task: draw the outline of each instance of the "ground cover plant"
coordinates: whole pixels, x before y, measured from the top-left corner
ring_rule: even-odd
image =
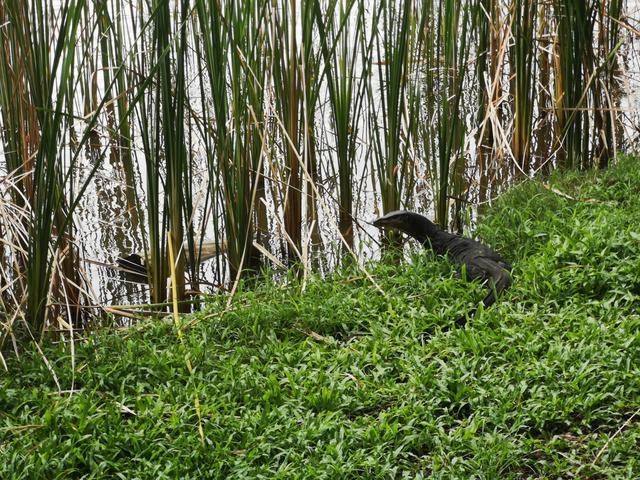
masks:
[[[453,320],[483,296],[483,287],[461,281],[446,260],[430,257],[418,247],[407,262],[370,264],[370,272],[383,295],[360,270],[346,268],[327,279],[293,280],[286,286],[273,281],[239,291],[227,309],[227,297],[214,297],[202,313],[184,317],[181,342],[172,323],[151,321],[125,331],[99,333],[76,345],[72,356],[66,345],[44,347],[49,367],[35,351],[10,360],[9,372],[0,377],[0,478],[600,478],[638,478],[640,474],[640,336],[640,199],[640,169],[637,159],[628,158],[615,168],[599,173],[569,173],[544,183],[529,181],[513,189],[479,222],[478,235],[514,262],[514,285],[495,306],[479,312],[464,328],[453,327]]]

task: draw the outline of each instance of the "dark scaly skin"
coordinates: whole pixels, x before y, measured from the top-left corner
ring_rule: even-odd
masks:
[[[479,279],[483,281],[489,281],[489,294],[482,300],[485,308],[493,304],[499,294],[511,285],[510,269],[513,267],[496,252],[477,241],[447,232],[441,231],[422,244],[427,248],[431,248],[438,254],[448,256],[450,260],[466,270],[467,276],[472,279]]]
[[[441,230],[438,226],[425,217],[414,212],[402,211],[395,211],[377,219],[373,224],[379,228],[395,228],[416,239],[426,248],[432,249],[436,254],[449,256],[450,261],[465,269],[468,277],[488,282],[489,292],[483,300],[484,307],[492,305],[496,300],[496,296],[508,288],[512,284],[510,272],[513,267],[507,262],[495,251],[477,241]],[[475,313],[475,308],[471,313]]]

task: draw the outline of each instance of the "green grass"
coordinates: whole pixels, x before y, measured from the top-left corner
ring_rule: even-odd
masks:
[[[495,306],[482,311],[464,328],[452,328],[453,320],[483,296],[483,287],[458,280],[452,266],[417,249],[410,263],[372,266],[372,274],[388,296],[384,298],[356,271],[342,271],[328,280],[311,280],[302,294],[296,282],[286,288],[270,282],[238,294],[230,311],[221,314],[226,298],[213,299],[206,311],[191,318],[184,340],[196,372],[188,376],[182,348],[170,323],[145,324],[127,332],[98,334],[76,348],[75,372],[64,347],[50,347],[45,351],[64,389],[76,388],[76,394],[59,393],[40,356],[25,354],[0,380],[0,478],[489,478],[639,478],[640,408],[640,199],[640,166],[636,159],[624,159],[619,167],[602,173],[570,174],[552,180],[552,187],[575,198],[570,200],[532,181],[512,190],[494,207],[479,227],[480,234],[514,262],[514,285]],[[201,446],[194,400],[198,394],[206,443]],[[136,413],[122,412],[122,404]]]

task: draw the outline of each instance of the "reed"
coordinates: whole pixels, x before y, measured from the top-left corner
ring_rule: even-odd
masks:
[[[620,83],[621,72],[616,52],[621,45],[621,25],[623,21],[623,0],[610,0],[608,1],[601,1],[597,8],[598,29],[596,58],[604,60],[602,64],[597,67],[600,71],[594,86],[594,93],[596,100],[596,107],[594,111],[594,134],[597,138],[594,155],[594,164],[601,168],[607,168],[615,158],[622,135],[622,127],[620,119],[621,101],[623,94]]]
[[[153,88],[141,89],[139,101],[132,110],[137,124],[137,131],[140,137],[143,160],[139,161],[137,151],[135,157],[144,167],[146,174],[144,178],[144,193],[146,213],[148,238],[143,239],[144,255],[146,262],[152,303],[163,303],[166,299],[166,280],[168,273],[166,235],[166,220],[163,207],[164,195],[162,188],[163,154],[162,156],[161,135],[162,128],[160,113],[161,104],[159,91],[160,85],[159,77],[160,73],[156,72],[153,77]],[[136,20],[132,22],[133,34],[141,40],[132,45],[130,62],[135,70],[142,77],[152,78],[150,73],[154,63],[161,65],[157,55],[164,56],[165,52],[155,45],[144,9],[135,9],[131,5],[129,15]]]
[[[141,201],[137,198],[135,185],[137,181],[132,153],[133,134],[131,121],[129,119],[129,93],[133,86],[130,76],[125,69],[121,68],[125,63],[127,41],[125,37],[128,26],[124,24],[123,6],[121,0],[113,0],[109,3],[105,0],[95,6],[98,17],[98,28],[102,66],[101,72],[104,76],[104,85],[112,84],[111,75],[115,77],[113,99],[110,95],[106,95],[107,105],[110,146],[110,155],[111,161],[122,173],[125,185],[124,190],[127,208],[131,219],[131,226],[133,231],[143,228],[140,217],[143,213],[140,207]]]
[[[331,123],[335,144],[336,162],[330,165],[337,164],[337,168],[332,173],[336,179],[339,214],[339,231],[349,248],[354,247],[354,233],[353,218],[354,176],[357,170],[357,143],[362,127],[360,118],[364,110],[367,90],[367,82],[371,69],[371,41],[366,41],[364,4],[353,0],[345,3],[335,0],[329,3],[324,12],[317,1],[315,15],[324,64],[324,71],[332,117]]]
[[[500,60],[500,18],[500,3],[496,0],[480,0],[475,6],[473,14],[473,30],[477,38],[476,67],[475,71],[478,88],[477,97],[477,108],[476,123],[477,127],[476,142],[477,148],[478,184],[477,195],[480,211],[485,206],[489,194],[491,171],[496,161],[497,142],[494,131],[494,122],[500,124],[500,118],[495,118],[498,114],[496,108],[500,94],[501,79],[498,73],[501,67]]]
[[[206,158],[212,222],[216,241],[221,243],[222,239],[219,233],[226,221],[227,238],[229,243],[228,256],[232,271],[240,262],[240,249],[236,242],[238,232],[233,200],[235,196],[233,190],[228,190],[234,183],[227,180],[232,176],[233,170],[229,171],[232,166],[227,128],[229,103],[227,98],[226,77],[228,69],[228,42],[224,42],[223,21],[223,11],[220,3],[199,1],[196,4],[198,36],[195,45],[198,71],[203,72],[199,77],[200,101],[202,114],[201,131]],[[217,272],[223,272],[223,264],[217,259]],[[218,283],[225,276],[218,273]]]
[[[541,172],[545,174],[551,171],[551,154],[550,150],[553,138],[553,98],[551,86],[552,82],[552,35],[551,28],[552,24],[551,5],[541,1],[538,5],[538,30],[539,46],[537,54],[539,67],[537,78],[541,87],[538,91],[537,103],[539,114],[537,127],[533,134],[536,140],[536,146],[534,167],[536,172]]]
[[[271,77],[276,109],[279,121],[281,136],[280,140],[284,154],[284,162],[282,175],[284,188],[282,204],[285,234],[287,238],[287,257],[291,264],[301,260],[302,242],[302,165],[304,142],[303,138],[304,130],[303,117],[305,80],[300,71],[301,55],[296,27],[298,16],[298,2],[284,1],[272,5],[269,11],[271,35],[269,36],[268,49],[271,65]]]
[[[514,123],[512,141],[512,151],[519,173],[529,174],[531,168],[532,127],[534,110],[534,101],[536,97],[536,66],[535,62],[536,56],[535,42],[536,4],[533,0],[516,0],[514,4],[513,25],[514,46],[512,50],[511,60],[514,107],[513,111]]]
[[[454,197],[454,217],[458,230],[462,222],[463,194],[465,189],[463,176],[466,170],[466,161],[464,149],[466,130],[463,107],[465,103],[465,78],[468,73],[470,46],[468,40],[471,18],[470,4],[447,0],[440,0],[438,7],[430,9],[434,17],[429,22],[436,25],[435,38],[435,47],[431,52],[432,57],[429,61],[428,75],[436,75],[429,83],[434,86],[436,94],[434,102],[436,140],[433,156],[437,158],[434,189],[436,221],[445,228],[449,226],[449,198]]]
[[[265,210],[256,200],[257,190],[264,191],[264,180],[261,174],[265,144],[265,99],[267,60],[265,53],[266,33],[265,14],[267,3],[231,1],[224,4],[213,2],[200,2],[196,4],[200,31],[203,39],[202,51],[203,65],[207,73],[213,101],[212,120],[207,122],[208,132],[213,132],[214,142],[207,144],[209,172],[213,196],[212,203],[221,202],[226,230],[227,255],[231,269],[231,277],[235,278],[242,269],[256,270],[259,259],[253,243],[257,239],[256,222],[266,228]]]
[[[563,145],[560,154],[559,163],[566,168],[586,168],[589,163],[589,150],[588,146],[589,116],[583,108],[589,89],[589,75],[593,67],[593,56],[590,50],[590,44],[585,43],[593,32],[593,22],[591,14],[593,3],[580,0],[566,0],[554,6],[557,24],[556,57],[556,83],[555,96],[558,130],[557,135]]]
[[[78,327],[82,326],[86,296],[80,272],[78,253],[74,241],[74,212],[97,168],[96,164],[81,178],[76,172],[81,149],[89,140],[105,102],[103,98],[83,123],[76,124],[74,110],[76,69],[83,64],[89,53],[88,44],[80,29],[84,2],[67,0],[55,8],[47,3],[7,1],[0,8],[3,50],[0,62],[1,101],[5,168],[15,180],[10,195],[21,213],[19,218],[27,237],[16,236],[13,252],[14,279],[20,287],[14,292],[18,297],[17,310],[10,313],[23,320],[27,338],[38,339],[58,314],[68,318],[69,324]],[[78,126],[83,134],[78,138],[72,135]],[[92,25],[85,25],[83,32],[92,32]]]
[[[187,48],[187,20],[190,9],[189,0],[183,0],[173,13],[177,23],[177,29],[172,28],[169,2],[160,1],[158,5],[158,14],[154,32],[157,57],[160,64],[159,73],[159,98],[161,102],[162,134],[164,138],[164,148],[166,175],[165,188],[168,218],[167,225],[170,232],[168,239],[176,256],[173,272],[176,284],[172,287],[180,301],[185,301],[185,256],[183,241],[186,232],[190,239],[187,245],[193,246],[193,230],[188,225],[185,229],[185,214],[190,210],[188,204],[194,199],[186,194],[189,183],[188,172],[188,163],[185,140],[185,106],[187,102],[185,62],[185,56]],[[195,257],[193,247],[189,253],[190,259]],[[175,56],[163,54],[172,49]],[[169,62],[173,57],[175,62]]]
[[[372,82],[368,84],[368,104],[372,106],[369,112],[370,126],[374,148],[372,170],[376,172],[383,213],[399,209],[403,202],[402,196],[406,183],[412,183],[412,169],[410,164],[409,149],[411,131],[407,128],[409,120],[406,116],[410,69],[410,49],[411,29],[414,22],[411,2],[398,3],[382,1],[373,14],[372,27],[375,33],[373,47],[374,62]],[[387,244],[397,243],[395,234],[388,231],[384,238]]]

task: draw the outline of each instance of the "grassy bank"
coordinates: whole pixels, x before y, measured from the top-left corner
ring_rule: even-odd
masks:
[[[213,300],[205,312],[189,319],[182,346],[171,324],[146,325],[124,333],[96,335],[76,348],[74,370],[68,352],[59,346],[45,352],[57,374],[62,394],[38,354],[25,355],[0,377],[0,478],[389,478],[409,477],[464,478],[637,478],[640,474],[640,365],[640,198],[640,171],[637,160],[626,160],[617,168],[598,174],[569,174],[548,184],[527,183],[513,190],[494,207],[479,228],[480,235],[514,262],[514,285],[497,305],[479,313],[465,328],[451,328],[453,320],[483,296],[483,287],[458,280],[452,266],[417,249],[410,263],[372,266],[372,275],[386,294],[382,294],[358,271],[344,271],[327,280],[312,280],[306,287],[265,284],[252,291],[240,292],[230,309],[224,312],[225,299]],[[195,370],[187,372],[185,350]]]

